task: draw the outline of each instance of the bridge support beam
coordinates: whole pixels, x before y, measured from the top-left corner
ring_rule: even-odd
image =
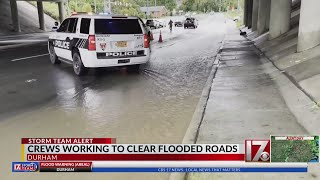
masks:
[[[12,23],[13,29],[15,32],[21,32],[20,25],[20,23],[18,15],[18,9],[16,0],[10,0],[11,14]]]
[[[257,30],[258,16],[259,0],[253,0],[252,15],[252,31],[256,31]]]
[[[257,25],[258,35],[262,35],[263,33],[267,32],[269,28],[270,16],[270,12],[271,0],[259,0],[258,17],[258,21]]]
[[[43,2],[41,1],[37,1],[37,3],[38,15],[40,28],[41,30],[45,30],[44,21],[44,15],[43,6]]]
[[[64,13],[63,2],[58,2],[59,16],[60,24],[64,19]]]
[[[320,44],[320,20],[319,22],[320,13],[319,9],[320,5],[320,1],[318,0],[302,0],[301,2],[300,17],[299,27],[298,42],[297,51],[300,52],[314,47]]]
[[[285,33],[290,29],[290,25],[291,11],[292,0],[271,0],[270,20],[269,33],[269,40],[276,38]]]

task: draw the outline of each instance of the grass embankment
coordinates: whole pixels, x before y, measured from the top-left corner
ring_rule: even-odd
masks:
[[[45,14],[46,14],[52,17],[53,19],[58,20],[59,18],[58,5],[57,3],[47,2],[43,2],[43,7]],[[37,2],[33,1],[27,1],[31,4],[36,7],[37,7]]]
[[[229,11],[224,13],[227,17],[233,20],[234,19],[237,17],[238,18],[238,22],[237,20],[236,23],[237,27],[238,27],[242,26],[244,22],[243,21],[243,11],[240,11],[239,14],[237,10],[233,10],[235,11]]]

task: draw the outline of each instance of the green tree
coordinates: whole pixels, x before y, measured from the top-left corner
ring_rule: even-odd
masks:
[[[69,3],[69,7],[71,12],[76,12],[79,10],[75,7],[77,7],[76,4],[76,2],[74,1],[70,1]]]
[[[192,11],[193,5],[194,4],[194,0],[183,0],[182,5],[182,7],[185,12]]]
[[[176,8],[177,5],[175,0],[169,0],[165,3],[165,7],[171,12],[172,12],[172,10]]]
[[[82,8],[82,11],[85,12],[92,12],[92,8],[90,4],[89,3],[85,3]]]

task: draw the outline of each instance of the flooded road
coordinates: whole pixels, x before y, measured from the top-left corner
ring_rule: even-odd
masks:
[[[72,67],[64,64],[57,66],[52,66],[49,62],[48,55],[15,63],[1,62],[9,67],[0,73],[5,75],[0,80],[3,87],[0,93],[1,102],[0,111],[0,140],[4,147],[0,156],[0,168],[5,170],[0,175],[0,179],[25,179],[76,179],[133,179],[167,179],[168,174],[102,174],[31,174],[26,175],[9,173],[11,169],[11,161],[20,161],[20,137],[112,137],[117,138],[117,143],[181,143],[201,94],[204,85],[211,70],[214,58],[224,36],[225,30],[225,23],[223,15],[217,14],[213,16],[205,15],[199,16],[199,29],[192,29],[174,28],[172,33],[168,32],[168,27],[162,30],[164,43],[157,43],[158,34],[156,29],[154,37],[155,41],[152,45],[152,56],[150,62],[142,67],[139,74],[129,73],[124,69],[108,69],[91,70],[88,76],[76,77],[73,73]],[[2,61],[8,61],[13,58],[8,55]],[[44,51],[37,54],[47,53]]]

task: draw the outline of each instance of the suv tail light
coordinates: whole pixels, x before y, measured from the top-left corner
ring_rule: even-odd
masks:
[[[144,34],[144,48],[149,48],[149,38],[147,34]]]
[[[96,50],[96,45],[95,36],[93,35],[89,35],[88,40],[88,50],[92,51]]]

